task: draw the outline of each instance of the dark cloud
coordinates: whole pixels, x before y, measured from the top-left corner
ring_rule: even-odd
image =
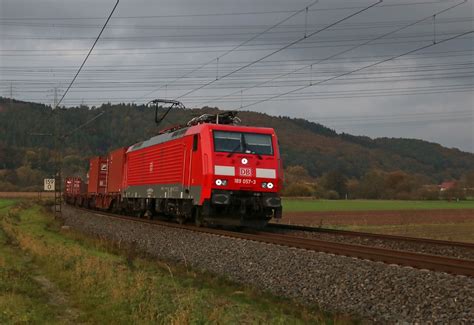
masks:
[[[436,17],[435,24],[429,20],[367,45],[329,59],[325,59],[350,48],[456,4],[461,1],[416,0],[412,1],[386,1],[375,7],[313,36],[227,77],[223,76],[288,44],[302,36],[318,30],[375,2],[371,1],[321,1],[304,12],[253,40],[248,40],[312,2],[275,0],[221,1],[200,0],[128,1],[122,0],[113,18],[74,86],[63,102],[66,106],[82,103],[97,105],[105,101],[118,102],[145,102],[154,97],[179,97],[187,106],[210,105],[233,109],[347,72],[473,28],[473,5],[471,1]],[[473,95],[474,77],[472,34],[378,66],[247,108],[272,114],[305,117],[345,132],[375,136],[406,137],[420,138],[474,152]],[[57,87],[64,90],[82,61],[115,1],[102,1],[17,0],[0,2],[0,92],[7,97],[13,84],[14,98],[52,103],[52,88]],[[247,40],[245,45],[225,54]],[[194,92],[189,92],[206,84],[210,84]],[[297,73],[287,74],[299,68]]]

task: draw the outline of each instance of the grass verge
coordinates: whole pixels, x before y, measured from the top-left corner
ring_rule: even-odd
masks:
[[[29,255],[21,252],[15,241],[10,237],[0,228],[0,324],[7,324],[32,323],[47,323],[51,324],[56,322],[58,311],[52,306],[48,305],[48,298],[44,293],[40,285],[34,280],[33,275],[37,273]],[[5,202],[0,202],[2,203],[5,208]]]
[[[124,249],[104,240],[90,238],[68,230],[62,230],[52,217],[36,205],[28,206],[0,209],[0,225],[5,239],[0,247],[3,265],[17,265],[26,271],[22,275],[2,278],[0,289],[0,310],[4,310],[12,293],[19,294],[18,300],[30,301],[26,307],[11,307],[0,323],[17,323],[22,321],[51,323],[64,321],[64,310],[74,309],[72,322],[128,324],[133,323],[164,323],[168,324],[209,323],[239,324],[248,323],[297,324],[316,323],[351,323],[351,319],[344,316],[336,316],[321,312],[317,309],[298,305],[292,301],[259,292],[251,288],[240,286],[208,274],[198,273],[181,266],[176,266],[141,257],[131,248]],[[56,290],[45,290],[30,276],[34,273],[49,281]],[[51,303],[51,294],[61,295],[65,297],[60,305]]]

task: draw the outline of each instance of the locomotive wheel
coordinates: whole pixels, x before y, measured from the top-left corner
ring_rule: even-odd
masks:
[[[203,227],[204,225],[204,219],[202,215],[201,210],[199,208],[195,208],[194,211],[194,217],[195,225],[198,227]]]
[[[183,225],[185,222],[185,216],[179,215],[176,217],[176,219],[178,223],[178,224]]]
[[[149,210],[147,210],[144,215],[144,218],[150,220],[154,219],[153,218],[153,215],[151,211]]]

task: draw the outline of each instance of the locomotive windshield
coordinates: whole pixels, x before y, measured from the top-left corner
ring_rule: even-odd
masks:
[[[270,135],[266,134],[248,133],[218,131],[214,131],[214,148],[216,152],[242,153],[262,155],[273,155],[272,139]]]

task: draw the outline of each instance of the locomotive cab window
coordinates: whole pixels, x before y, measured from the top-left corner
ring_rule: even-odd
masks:
[[[272,136],[267,134],[247,133],[219,131],[214,131],[214,150],[217,152],[242,153],[264,155],[273,155]]]
[[[272,139],[270,135],[264,134],[260,134],[244,133],[244,140],[246,151],[251,151],[249,152],[264,155],[272,155],[273,153],[272,143]]]
[[[241,133],[232,132],[214,131],[214,147],[216,152],[242,152],[242,137]]]

